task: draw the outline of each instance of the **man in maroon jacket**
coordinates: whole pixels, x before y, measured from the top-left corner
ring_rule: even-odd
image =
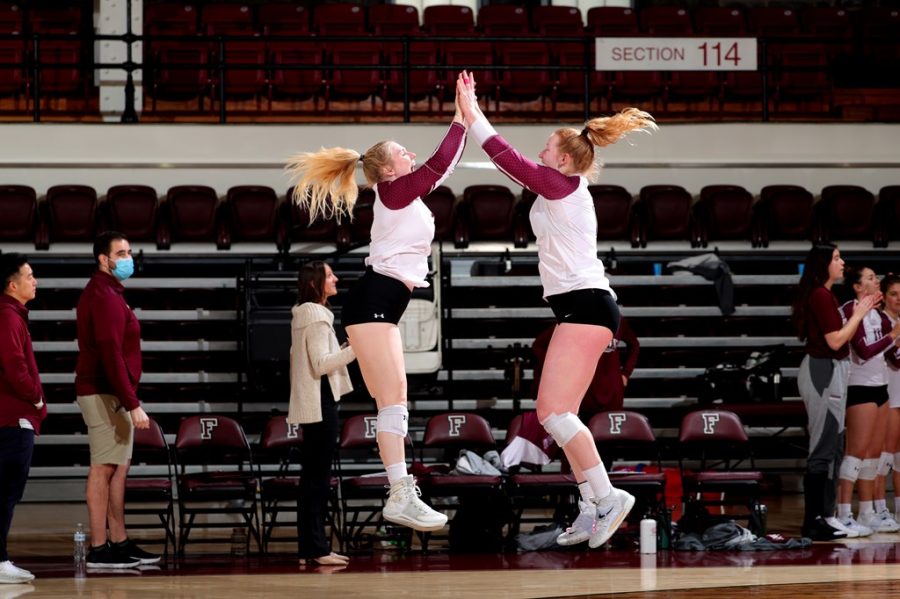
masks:
[[[15,506],[22,497],[31,464],[35,435],[39,433],[40,425],[47,412],[28,327],[28,311],[24,304],[35,298],[37,282],[24,255],[12,253],[0,256],[0,283],[4,287],[0,299],[0,583],[24,583],[35,579],[31,573],[14,565],[9,559],[7,551],[7,540]]]
[[[123,282],[133,274],[134,266],[129,242],[124,235],[109,230],[96,238],[93,250],[97,268],[80,297],[77,306],[77,330],[79,350],[75,382],[77,401],[88,429],[91,459],[86,491],[91,533],[91,546],[85,564],[90,568],[119,568],[156,563],[160,558],[141,549],[127,537],[124,518],[125,483],[132,455],[133,428],[149,428],[149,419],[136,395],[142,369],[139,322],[124,298]]]

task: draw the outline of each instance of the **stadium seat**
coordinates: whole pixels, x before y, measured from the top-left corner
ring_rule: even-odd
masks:
[[[479,9],[477,17],[478,30],[484,35],[490,37],[513,36],[528,36],[530,32],[529,14],[525,7],[506,4],[488,4]]]
[[[633,199],[631,194],[622,186],[593,184],[587,188],[593,199],[597,223],[597,240],[603,241],[629,240],[634,248],[638,246],[639,240],[637,236],[638,232],[632,219],[632,209]]]
[[[517,221],[515,208],[516,199],[508,187],[495,185],[474,185],[466,188],[462,200],[457,207],[457,229],[455,240],[457,247],[467,247],[470,242],[485,241],[498,241],[513,242],[518,247],[528,243],[524,224]]]
[[[37,242],[36,235],[38,231],[39,216],[36,192],[32,187],[21,185],[0,185],[0,241],[7,242]]]
[[[686,515],[695,510],[703,510],[708,506],[742,505],[747,507],[746,517],[750,520],[750,529],[758,534],[764,534],[755,520],[763,475],[756,470],[751,445],[739,417],[732,412],[721,410],[699,410],[687,414],[683,417],[679,434],[679,465],[681,473]],[[694,470],[685,465],[687,460],[700,460],[699,468]]]
[[[550,57],[547,44],[543,42],[499,42],[495,45],[497,53],[497,63],[499,67],[500,79],[497,89],[496,101],[522,101],[541,100],[541,111],[545,110],[546,99],[551,95],[553,82],[549,71]],[[516,67],[532,67],[534,66],[545,67],[538,70],[516,70]]]
[[[693,208],[693,217],[697,227],[702,246],[706,248],[708,241],[731,240],[747,240],[756,245],[758,238],[753,220],[753,196],[743,187],[732,185],[711,185],[702,187],[699,199]]]
[[[281,215],[279,219],[278,244],[286,251],[290,246],[292,242],[316,242],[332,244],[336,244],[337,238],[337,225],[334,219],[324,220],[320,219],[311,223],[308,211],[295,204],[292,200],[293,188],[289,188],[286,194],[285,202],[281,204]]]
[[[303,35],[309,33],[310,27],[310,12],[308,7],[299,4],[287,3],[265,3],[259,6],[258,20],[264,35]]]
[[[879,246],[886,247],[889,241],[900,240],[900,185],[884,186],[879,192],[879,198],[875,212],[876,216],[875,219],[878,224],[878,228],[877,237],[880,241]]]
[[[92,242],[96,234],[97,195],[95,190],[89,186],[77,185],[59,185],[48,188],[45,200],[38,206],[43,210],[42,218],[48,229],[49,235],[48,239],[49,243],[64,242]]]
[[[874,216],[875,196],[863,187],[854,185],[832,185],[823,188],[820,201],[814,205],[815,240],[824,242],[852,240],[870,240],[877,247],[879,240],[875,238]]]
[[[9,35],[23,35],[25,31],[24,24],[25,15],[27,11],[27,6],[14,2],[0,1],[0,34]]]
[[[463,67],[469,68],[474,74],[476,81],[479,99],[483,101],[485,112],[490,107],[490,98],[496,98],[498,94],[497,86],[498,80],[495,70],[495,63],[493,55],[493,47],[490,42],[482,41],[466,42],[462,40],[452,42],[443,42],[439,47],[444,60],[443,85],[444,93],[440,107],[443,111],[443,101],[454,102],[457,76]]]
[[[699,241],[691,215],[692,196],[682,187],[673,185],[649,185],[641,189],[639,198],[634,207],[634,213],[639,219],[640,245],[645,248],[648,241],[669,240],[689,240],[692,247],[698,247]]]
[[[330,59],[334,67],[326,77],[325,88],[325,109],[328,113],[331,100],[343,100],[362,101],[370,98],[372,110],[375,108],[376,98],[381,96],[382,86],[380,46],[377,42],[333,42],[326,45],[326,54]],[[342,69],[341,65],[360,66],[370,66],[370,69]]]
[[[325,86],[325,80],[323,66],[324,62],[321,44],[317,43],[291,42],[272,42],[269,47],[270,57],[273,67],[271,78],[272,83],[269,107],[271,111],[271,101],[273,97],[300,100],[312,99],[314,103],[314,111],[318,111],[318,103]]]
[[[423,21],[422,30],[431,36],[471,36],[475,34],[475,21],[472,9],[466,6],[454,5],[435,5],[426,7],[423,12]]]
[[[231,237],[234,242],[272,242],[276,240],[277,218],[279,211],[279,200],[275,192],[272,188],[264,186],[236,186],[229,189],[226,196],[225,210],[230,222],[228,227],[231,232]]]
[[[118,185],[110,188],[107,192],[105,201],[101,206],[101,212],[108,229],[118,231],[126,235],[130,241],[151,241],[156,243],[159,249],[168,249],[170,243],[167,227],[159,227],[159,200],[156,192],[152,187],[141,185]]]
[[[193,527],[229,529],[242,525],[247,528],[247,549],[252,536],[261,551],[262,545],[257,508],[257,473],[253,464],[252,452],[241,425],[234,419],[219,415],[205,414],[186,417],[181,423],[175,440],[180,527],[179,555],[183,555]],[[239,515],[242,521],[215,521],[210,518],[194,525],[198,514],[206,518],[212,515]],[[231,538],[215,539],[205,537],[197,542],[231,542]]]
[[[739,7],[718,7],[699,7],[694,12],[695,29],[697,34],[712,36],[735,37],[743,36],[746,31],[746,23],[743,9]]]
[[[647,6],[641,10],[639,19],[642,31],[652,36],[665,37],[678,37],[691,36],[694,32],[690,14],[686,8],[675,6]]]
[[[621,7],[593,7],[587,11],[587,31],[596,37],[616,37],[640,35],[640,29],[637,12],[633,8]]]
[[[12,66],[0,67],[0,97],[13,97],[18,105],[19,96],[27,93],[29,84],[24,68],[26,60],[25,42],[21,40],[2,39],[0,43],[0,63],[11,65],[22,65],[20,66]]]
[[[755,206],[756,217],[763,225],[760,229],[760,247],[768,247],[769,240],[812,240],[812,223],[813,197],[811,193],[802,187],[793,185],[770,185],[762,188],[759,200]]]
[[[146,429],[135,428],[132,465],[162,466],[166,467],[166,476],[161,476],[154,474],[146,476],[137,475],[133,467],[125,484],[125,516],[153,516],[159,519],[158,523],[135,522],[133,518],[129,518],[128,529],[155,529],[162,526],[165,535],[160,541],[164,546],[164,554],[168,554],[169,544],[173,552],[177,551],[175,524],[173,481],[173,467],[170,449],[160,426],[154,418],[150,418],[150,426]],[[154,540],[141,537],[141,543],[154,542]]]
[[[799,20],[796,11],[790,8],[774,6],[755,6],[748,9],[747,14],[748,32],[762,37],[779,37],[792,36],[800,33]]]
[[[343,219],[338,226],[337,245],[340,250],[347,250],[354,246],[367,245],[371,237],[371,227],[373,222],[375,195],[374,190],[370,188],[361,188],[356,202],[353,208],[353,217],[349,219]]]
[[[323,4],[315,6],[312,18],[313,30],[322,36],[367,36],[365,7],[358,4],[344,3],[336,3],[334,4]]]
[[[207,186],[182,185],[169,188],[166,201],[162,205],[162,214],[166,224],[170,229],[172,242],[215,242],[218,249],[226,249],[230,244],[230,232],[227,221],[222,215],[222,207],[214,189]]]
[[[251,35],[256,33],[254,23],[252,6],[244,3],[214,3],[204,5],[201,15],[201,28],[209,35]]]
[[[411,36],[420,34],[419,15],[416,7],[404,4],[376,4],[369,7],[369,27],[376,36]]]
[[[531,10],[532,29],[542,37],[578,37],[584,34],[584,28],[581,14],[577,7],[565,6],[542,6],[533,6]],[[551,44],[551,53],[553,48],[557,44]]]
[[[428,112],[432,113],[433,99],[441,97],[442,93],[441,79],[436,69],[409,69],[408,74],[403,71],[404,61],[404,51],[401,42],[385,42],[383,46],[386,68],[384,79],[384,101],[399,101],[404,99],[406,79],[408,76],[408,98],[412,103],[428,98]],[[408,47],[408,61],[411,66],[437,65],[438,61],[438,44],[434,42],[417,40],[410,43]]]

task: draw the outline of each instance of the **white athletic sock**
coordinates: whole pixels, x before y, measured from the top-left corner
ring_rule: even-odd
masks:
[[[886,499],[878,499],[874,501],[875,512],[880,513],[887,509],[886,503]]]
[[[407,468],[405,462],[401,462],[399,463],[393,464],[386,467],[389,485],[391,485],[403,478],[407,476]]]
[[[582,471],[594,493],[594,498],[601,499],[605,498],[611,493],[612,487],[605,467],[602,461],[596,466]]]
[[[852,509],[851,504],[838,504],[838,517],[843,520],[852,515]]]
[[[594,492],[590,485],[590,482],[585,481],[577,484],[582,500],[587,503],[594,497]]]
[[[864,513],[874,513],[874,507],[872,501],[859,501],[859,512],[861,516]]]

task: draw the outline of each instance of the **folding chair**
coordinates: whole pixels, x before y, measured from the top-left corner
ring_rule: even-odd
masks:
[[[297,527],[297,520],[278,522],[278,514],[285,512],[293,513],[298,517],[300,490],[302,471],[292,470],[292,466],[299,463],[299,458],[304,450],[302,429],[299,425],[287,423],[285,415],[276,415],[269,419],[260,439],[260,454],[256,457],[260,472],[263,552],[267,552],[275,527]],[[339,506],[337,490],[339,480],[333,476],[331,483],[332,494],[331,501],[332,508],[330,523],[332,537],[340,532]],[[278,464],[275,476],[264,477],[262,462],[267,459]],[[278,541],[298,541],[297,536],[278,539]]]
[[[760,489],[763,478],[762,473],[756,470],[749,439],[738,416],[733,412],[721,410],[700,410],[686,414],[682,420],[679,438],[680,455],[679,460],[684,494],[685,514],[705,511],[706,506],[742,505],[747,507],[748,526],[756,532],[760,530],[762,524],[757,520]],[[685,465],[688,459],[699,459],[699,469],[690,469]],[[740,467],[744,463],[749,463],[749,469]]]
[[[137,464],[161,468],[165,466],[165,476],[161,476],[155,472],[144,475],[136,475],[133,470],[126,481],[125,494],[125,515],[157,516],[165,532],[163,539],[141,539],[146,543],[162,543],[164,547],[164,555],[168,555],[168,550],[170,543],[174,553],[177,549],[175,527],[172,456],[163,432],[158,422],[151,417],[149,429],[134,429],[134,442],[132,464]],[[128,524],[129,529],[156,529],[160,525],[154,521]],[[134,504],[142,504],[139,508]]]
[[[197,515],[240,515],[247,530],[247,549],[251,535],[256,541],[257,547],[262,550],[257,509],[257,477],[249,444],[240,424],[232,418],[214,415],[195,415],[182,420],[176,439],[175,449],[178,466],[178,499],[180,515],[180,535],[179,554],[183,555]],[[209,520],[203,524],[203,528],[232,528],[236,523]],[[230,538],[201,540],[213,543],[230,542]]]

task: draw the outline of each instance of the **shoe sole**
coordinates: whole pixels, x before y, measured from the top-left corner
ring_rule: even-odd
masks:
[[[34,581],[34,575],[29,578],[25,577],[18,577],[14,578],[5,576],[0,578],[0,584],[22,584]]]
[[[123,569],[134,568],[140,565],[140,561],[133,562],[129,562],[112,564],[100,563],[87,563],[86,566],[88,568],[103,569]]]
[[[418,531],[425,532],[440,530],[446,526],[447,522],[446,516],[442,523],[429,525],[407,518],[400,516],[395,517],[383,514],[383,519],[392,523],[402,525]]]
[[[153,565],[159,563],[161,560],[161,556],[150,558],[136,558],[140,560],[140,565]]]
[[[628,499],[626,500],[622,514],[617,519],[610,527],[604,536],[598,536],[596,539],[592,536],[589,540],[589,547],[593,549],[599,547],[609,540],[618,529],[633,507],[635,502],[635,498],[629,494]]]
[[[583,537],[579,536],[562,536],[558,537],[556,541],[558,545],[563,546],[572,546],[586,542],[590,539],[590,535],[585,532]]]

